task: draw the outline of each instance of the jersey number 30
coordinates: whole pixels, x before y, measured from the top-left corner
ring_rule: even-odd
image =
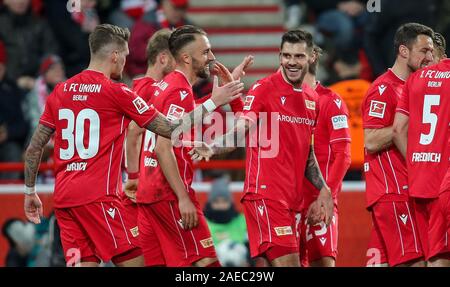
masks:
[[[80,159],[89,159],[93,157],[97,154],[99,149],[100,127],[100,119],[96,111],[91,109],[84,109],[79,112],[77,117],[71,109],[59,109],[59,120],[67,120],[67,127],[62,130],[62,140],[67,141],[68,145],[66,149],[60,148],[60,158],[63,160],[69,160],[75,155],[75,148]],[[85,133],[85,125],[86,121],[89,121],[89,141],[86,147],[84,143]]]
[[[422,123],[425,124],[429,124],[431,125],[430,130],[428,134],[425,134],[421,133],[420,136],[420,144],[425,145],[429,145],[433,140],[435,134],[438,118],[437,114],[431,112],[432,106],[439,106],[440,102],[440,95],[425,95],[424,99],[423,112],[423,116]]]

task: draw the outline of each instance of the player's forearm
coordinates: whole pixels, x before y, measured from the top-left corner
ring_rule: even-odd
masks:
[[[329,169],[327,180],[327,183],[332,192],[333,198],[336,198],[337,194],[338,188],[341,184],[347,171],[351,164],[350,143],[348,142],[337,142],[339,143],[332,144],[331,147],[334,159],[334,160]]]
[[[176,159],[174,152],[170,142],[166,139],[158,138],[155,150],[158,160],[158,162],[162,170],[164,175],[168,182],[170,186],[179,200],[187,196],[188,194],[185,186],[181,178]]]
[[[407,142],[408,135],[409,117],[401,113],[397,112],[395,116],[393,127],[393,142],[404,158],[406,158]]]
[[[315,156],[313,147],[311,145],[305,171],[305,177],[319,190],[323,190],[321,189],[325,187],[328,188],[328,187],[323,177],[318,164],[317,160]]]
[[[383,128],[379,129],[364,129],[364,144],[367,151],[372,154],[379,152],[388,148],[393,144],[393,126]]]
[[[133,121],[129,126],[127,135],[126,146],[127,172],[139,172],[139,160],[140,152],[142,141],[142,137],[143,129],[139,128]]]
[[[39,166],[44,148],[50,139],[52,134],[53,134],[54,130],[43,125],[39,124],[31,139],[30,143],[26,151],[25,156],[25,168],[24,172],[25,176],[25,183],[27,187],[34,187],[39,168]]]
[[[245,147],[245,139],[248,132],[250,128],[250,123],[246,120],[238,120],[236,124],[225,134],[215,139],[213,145],[212,143],[212,148],[214,155],[224,154],[230,152],[234,150],[238,147]]]

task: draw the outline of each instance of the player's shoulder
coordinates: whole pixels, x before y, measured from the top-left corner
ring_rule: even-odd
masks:
[[[315,91],[318,93],[319,97],[319,102],[324,106],[336,106],[336,108],[340,110],[342,108],[346,109],[346,105],[344,101],[340,95],[329,88],[324,86],[320,84],[318,84]]]
[[[248,94],[253,94],[272,89],[273,85],[272,79],[273,81],[273,75],[270,75],[266,77],[258,80],[250,86],[249,91],[248,89]]]

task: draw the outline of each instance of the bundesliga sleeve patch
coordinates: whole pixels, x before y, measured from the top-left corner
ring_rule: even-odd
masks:
[[[185,109],[181,107],[174,104],[171,104],[169,108],[168,112],[166,116],[167,119],[172,121],[175,120],[176,120],[182,117],[184,113]]]
[[[138,97],[134,99],[133,102],[134,105],[139,114],[142,114],[149,109],[148,105],[146,103],[142,98]]]
[[[331,118],[332,123],[334,131],[335,130],[344,129],[344,128],[348,128],[348,124],[346,115],[339,115]]]
[[[387,103],[383,102],[372,100],[370,104],[369,116],[370,116],[378,118],[384,118],[385,108],[386,108],[386,104]]]
[[[255,97],[250,95],[247,95],[245,99],[243,110],[250,110],[253,103]]]

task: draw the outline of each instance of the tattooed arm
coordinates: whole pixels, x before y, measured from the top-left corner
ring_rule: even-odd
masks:
[[[312,203],[309,207],[308,214],[308,220],[309,224],[316,224],[323,221],[328,226],[331,222],[333,215],[334,204],[331,192],[324,179],[321,172],[316,158],[314,152],[313,146],[311,144],[305,171],[305,176],[320,192],[317,200]]]
[[[54,130],[46,126],[39,124],[31,139],[31,141],[26,151],[25,156],[25,194],[24,210],[27,218],[34,223],[39,224],[40,222],[40,216],[43,216],[42,204],[35,190],[36,177],[39,169],[39,166],[44,148],[50,139],[51,136],[54,132]]]

